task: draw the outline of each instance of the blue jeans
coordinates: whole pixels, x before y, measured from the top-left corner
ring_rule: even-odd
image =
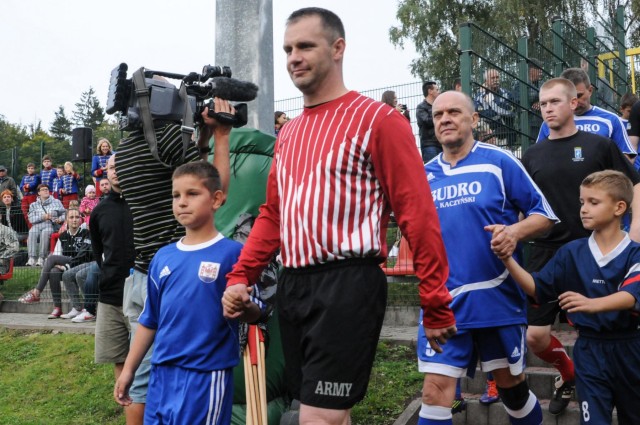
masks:
[[[430,146],[421,147],[422,158],[424,163],[428,162],[429,161],[440,153],[442,152],[442,150],[441,146],[429,145]]]
[[[99,292],[99,283],[101,274],[101,270],[95,261],[89,263],[89,266],[79,271],[76,276],[76,280],[79,286],[83,287],[84,297],[84,308],[91,314],[95,316]]]

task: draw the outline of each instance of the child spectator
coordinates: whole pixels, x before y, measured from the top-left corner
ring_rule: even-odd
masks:
[[[96,148],[96,155],[93,156],[92,161],[91,175],[92,175],[95,186],[97,190],[97,197],[101,197],[100,182],[102,179],[106,179],[106,165],[109,158],[112,154],[112,146],[108,139],[102,138],[98,140]]]
[[[227,424],[231,422],[232,388],[232,369],[239,361],[238,321],[223,319],[221,299],[226,285],[225,277],[239,256],[242,245],[222,236],[215,227],[213,216],[224,200],[219,174],[211,164],[202,161],[183,164],[173,173],[173,212],[178,222],[186,228],[186,236],[178,242],[161,248],[152,259],[149,270],[148,294],[131,349],[114,390],[114,398],[121,406],[132,404],[128,391],[137,368],[151,344],[155,344],[151,361],[152,367],[145,412],[145,422],[163,422],[178,414],[182,423],[211,423]],[[242,319],[256,320],[261,310],[252,302]],[[202,321],[200,312],[206,308],[208,320]]]
[[[581,424],[611,424],[613,407],[616,407],[620,424],[640,424],[640,393],[638,365],[640,358],[639,302],[640,298],[640,244],[631,241],[627,233],[621,230],[621,221],[633,198],[632,182],[619,171],[607,170],[590,174],[582,182],[580,189],[580,215],[584,228],[594,231],[589,238],[578,239],[564,245],[542,269],[532,275],[527,272],[510,256],[502,259],[512,276],[525,292],[540,304],[558,300],[561,308],[567,312],[568,319],[578,329],[578,337],[574,349],[576,387],[581,410]],[[504,225],[490,225],[485,229],[497,233],[504,230]]]
[[[61,178],[60,193],[62,195],[61,199],[65,209],[69,208],[69,201],[78,199],[78,181],[79,177],[74,168],[73,164],[68,160],[64,165],[64,173]]]
[[[92,185],[88,185],[85,190],[85,195],[80,203],[79,210],[83,217],[87,217],[90,216],[91,212],[99,202],[99,198],[96,195],[96,188]]]
[[[82,221],[80,213],[77,209],[69,209],[67,213],[67,230],[61,234],[53,254],[48,257],[44,263],[41,275],[37,286],[19,298],[20,303],[30,304],[39,302],[41,293],[49,281],[54,304],[54,310],[47,318],[56,319],[62,317],[61,282],[65,273],[75,275],[79,269],[76,267],[90,261],[92,251],[89,230],[80,228]],[[72,299],[73,309],[64,318],[72,318],[78,315],[82,307],[76,292]],[[46,188],[45,184],[41,186]]]
[[[35,163],[27,163],[27,174],[23,176],[20,185],[20,189],[22,192],[23,196],[21,204],[22,209],[25,219],[27,219],[29,228],[31,228],[31,224],[28,219],[29,206],[37,199],[37,188],[40,183],[40,175],[35,173]]]
[[[40,173],[40,179],[42,184],[46,184],[51,192],[53,189],[53,181],[56,177],[56,170],[52,166],[52,158],[48,155],[44,155],[42,161],[43,168]]]
[[[28,217],[33,226],[29,230],[27,246],[29,258],[26,266],[42,266],[45,258],[49,252],[49,241],[51,234],[58,230],[65,220],[65,211],[61,203],[57,200],[50,196],[49,190],[46,185],[40,184],[38,187],[38,199],[30,205],[29,210]]]
[[[60,200],[61,199],[61,195],[60,191],[62,188],[62,177],[64,174],[64,167],[60,165],[56,167],[56,176],[53,178],[52,183],[52,196],[56,199]]]

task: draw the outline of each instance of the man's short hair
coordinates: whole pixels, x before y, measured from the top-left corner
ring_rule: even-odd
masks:
[[[612,170],[597,171],[589,175],[582,181],[581,186],[589,188],[595,188],[605,191],[615,202],[624,201],[629,209],[633,198],[633,185],[630,179],[624,174],[618,171]]]
[[[529,68],[539,69],[541,70],[543,69],[543,65],[541,61],[536,58],[528,58],[527,61]]]
[[[193,176],[202,180],[203,180],[203,183],[212,194],[221,189],[221,182],[219,172],[211,163],[204,161],[196,161],[180,165],[174,172],[172,178],[173,179],[184,176]]]
[[[35,168],[35,164],[33,162],[29,162],[27,165],[27,168],[31,167]]]
[[[491,72],[495,72],[499,74],[497,69],[495,68],[486,68],[483,74],[484,81],[487,82],[489,79],[489,75]]]
[[[307,7],[295,11],[287,18],[286,25],[292,24],[305,17],[317,16],[320,17],[323,27],[326,31],[332,35],[330,42],[332,43],[339,38],[345,38],[345,32],[343,24],[341,20],[334,12],[318,7]]]
[[[422,88],[423,96],[427,98],[429,90],[433,89],[433,87],[437,85],[437,83],[433,81],[427,81],[423,83]]]
[[[586,71],[581,68],[567,68],[561,73],[560,77],[564,78],[569,80],[576,86],[581,83],[588,89],[591,85],[590,79]]]
[[[49,190],[49,188],[47,184],[44,184],[42,183],[37,186],[37,190],[38,192],[43,188],[47,188],[45,189]]]
[[[620,106],[621,109],[629,107],[632,107],[635,103],[639,101],[640,99],[637,95],[633,94],[634,93],[627,92],[621,97]]]
[[[53,161],[52,160],[50,155],[44,155],[42,159],[43,162],[47,160],[49,161]]]
[[[560,77],[558,78],[553,78],[547,81],[541,86],[540,91],[550,89],[558,85],[562,86],[569,99],[575,98],[577,97],[577,93],[575,85],[569,80],[565,78]]]

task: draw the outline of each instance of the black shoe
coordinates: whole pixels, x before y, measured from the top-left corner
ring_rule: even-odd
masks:
[[[467,403],[464,398],[460,397],[461,398],[455,398],[452,404],[451,413],[454,414],[459,413],[465,410],[466,410],[467,404]]]
[[[561,376],[557,376],[555,379],[555,390],[552,398],[549,404],[549,412],[553,415],[559,415],[565,410],[569,403],[572,397],[575,387],[574,382],[564,382]]]

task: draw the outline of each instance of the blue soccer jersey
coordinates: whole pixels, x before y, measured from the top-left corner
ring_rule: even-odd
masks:
[[[239,357],[238,324],[236,320],[228,320],[223,317],[221,301],[226,285],[225,277],[237,260],[243,244],[224,238],[220,233],[216,238],[206,243],[195,245],[185,245],[181,241],[161,248],[156,254],[150,264],[148,279],[148,296],[138,322],[149,328],[157,330],[151,363],[155,365],[167,364],[205,372],[233,367],[238,363]]]
[[[601,333],[620,331],[636,330],[640,324],[638,313],[638,300],[640,300],[640,244],[631,241],[628,236],[611,252],[606,255],[602,255],[593,236],[576,240],[561,247],[555,255],[540,272],[532,274],[535,278],[537,302],[544,303],[556,300],[561,293],[571,291],[579,293],[589,298],[597,298],[607,296],[620,291],[627,291],[636,298],[635,310],[617,311],[596,314],[578,313],[566,313],[569,319],[577,328],[584,328]]]
[[[557,219],[544,197],[518,160],[510,153],[490,144],[475,142],[471,152],[453,167],[444,161],[441,154],[426,164],[425,168],[440,222],[450,270],[447,286],[453,298],[451,306],[455,315],[457,328],[479,328],[519,324],[526,324],[526,303],[525,295],[511,278],[503,264],[490,249],[491,233],[484,230],[484,226],[492,224],[510,225],[518,222],[519,211],[525,215],[538,214],[553,220]],[[519,252],[514,256],[519,259]]]
[[[620,117],[608,111],[593,105],[590,110],[579,116],[575,114],[574,118],[577,129],[590,133],[598,134],[609,138],[614,141],[621,151],[626,154],[636,155],[636,151],[633,147],[628,137],[627,131]],[[544,122],[541,127],[538,135],[537,142],[547,139],[550,133],[548,125]]]

